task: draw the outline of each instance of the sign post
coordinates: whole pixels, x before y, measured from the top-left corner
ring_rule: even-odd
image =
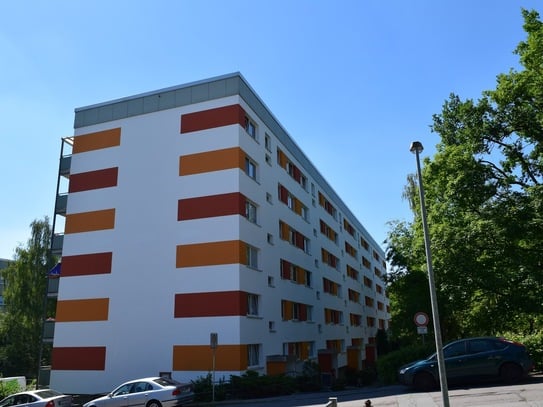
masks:
[[[215,399],[215,366],[216,350],[218,343],[218,334],[216,333],[211,333],[210,336],[210,346],[212,350],[212,400],[214,403]]]

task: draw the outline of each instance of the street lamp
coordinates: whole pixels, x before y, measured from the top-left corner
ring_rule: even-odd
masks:
[[[417,171],[419,186],[420,202],[425,244],[427,263],[431,304],[435,337],[436,350],[438,365],[443,407],[449,407],[448,391],[442,341],[437,299],[432,263],[429,234],[428,228],[423,185],[421,171],[420,159],[419,154],[423,151],[423,147],[420,142],[416,141],[411,143],[410,151],[416,155]]]

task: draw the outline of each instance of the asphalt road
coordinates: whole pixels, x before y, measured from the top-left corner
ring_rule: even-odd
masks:
[[[370,399],[372,407],[428,407],[443,406],[441,392],[414,392],[404,386],[396,385],[394,386],[368,387],[346,390],[337,392],[327,391],[256,400],[233,401],[216,403],[217,406],[269,407],[273,406],[284,407],[325,407],[331,397],[337,397],[337,407],[366,407],[366,401]],[[522,406],[543,407],[543,374],[532,375],[522,382],[512,385],[501,385],[493,384],[465,387],[450,387],[448,394],[450,407],[482,407],[499,406],[518,407]],[[204,404],[211,406],[215,404]]]

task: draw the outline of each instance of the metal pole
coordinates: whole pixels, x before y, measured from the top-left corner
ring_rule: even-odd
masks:
[[[435,333],[435,340],[441,390],[443,405],[445,407],[449,407],[449,402],[445,363],[443,353],[443,349],[437,299],[432,263],[429,234],[427,222],[427,215],[426,211],[419,153],[423,151],[423,145],[419,142],[413,142],[410,149],[416,156],[417,168],[417,172],[419,184],[420,201],[426,253],[429,284],[433,321]]]

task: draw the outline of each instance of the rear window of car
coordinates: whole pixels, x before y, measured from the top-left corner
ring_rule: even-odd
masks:
[[[178,386],[182,383],[180,383],[172,379],[164,377],[163,377],[152,380],[156,383],[164,387],[169,386]]]
[[[45,399],[58,396],[62,394],[52,389],[43,389],[45,390],[41,390],[34,393],[41,398]]]

